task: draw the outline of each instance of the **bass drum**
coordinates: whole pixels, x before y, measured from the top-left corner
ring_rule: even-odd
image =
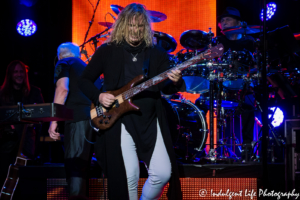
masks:
[[[176,155],[182,159],[192,159],[205,147],[205,143],[207,138],[207,126],[203,111],[202,111],[192,103],[186,100],[175,100],[163,98],[163,105],[167,113],[168,122]]]

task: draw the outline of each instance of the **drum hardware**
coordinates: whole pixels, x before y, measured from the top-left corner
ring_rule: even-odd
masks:
[[[209,112],[210,126],[209,132],[210,136],[210,141],[209,152],[206,158],[208,160],[214,163],[216,163],[216,161],[217,153],[214,147],[214,100],[213,96],[214,92],[214,77],[210,77],[209,83],[210,83],[209,91],[210,103],[209,109],[210,113]]]
[[[235,160],[239,160],[239,156],[238,158],[237,155],[230,149],[226,143],[227,142],[227,138],[223,139],[220,139],[219,142],[221,145],[219,145],[219,148],[221,148],[221,157],[227,159],[233,158]],[[233,144],[232,144],[233,147],[237,145]],[[238,146],[239,148],[241,147],[239,146]]]
[[[231,135],[229,138],[222,139],[219,140],[222,145],[223,143],[223,146],[221,148],[221,152],[220,156],[221,156],[227,152],[227,158],[226,156],[222,158],[229,159],[239,160],[239,159],[235,153],[235,146],[238,146],[239,151],[242,152],[242,151],[239,140],[236,138],[235,133],[233,128],[232,128]],[[224,120],[220,118],[222,117],[220,116],[224,116],[224,111],[225,110],[221,108],[222,104],[222,98],[224,94],[223,91],[223,74],[221,73],[220,77],[222,78],[218,80],[218,85],[217,106],[217,117],[218,127],[217,125],[218,130],[218,134],[221,135],[222,133],[222,138],[223,138],[224,124]],[[225,144],[224,140],[226,141],[231,140],[233,151],[228,148]],[[235,127],[234,126],[234,118],[232,115],[230,118],[231,127]],[[223,123],[219,123],[222,121],[223,121]],[[223,113],[220,112],[223,111],[223,112]]]

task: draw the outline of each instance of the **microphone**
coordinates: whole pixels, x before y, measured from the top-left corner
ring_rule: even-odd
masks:
[[[117,20],[116,17],[109,12],[107,13],[110,14],[115,21]]]

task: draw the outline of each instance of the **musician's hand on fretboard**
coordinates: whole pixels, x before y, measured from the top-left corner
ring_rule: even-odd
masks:
[[[171,73],[168,73],[168,77],[172,82],[173,80],[174,85],[177,85],[181,83],[182,79],[182,74],[180,70],[171,70]]]
[[[101,93],[99,96],[99,101],[102,106],[103,104],[103,106],[108,108],[109,107],[114,103],[115,99],[114,95],[107,93]]]

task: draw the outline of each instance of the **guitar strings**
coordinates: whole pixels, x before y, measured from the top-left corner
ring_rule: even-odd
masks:
[[[148,87],[142,88],[139,88],[140,84],[124,92],[116,97],[117,98],[120,96],[122,96],[123,100],[126,100],[132,97],[133,96],[133,91],[137,89],[143,89],[140,91],[142,91],[150,87],[151,86],[148,86],[148,83],[153,83],[153,79],[158,76],[162,76],[162,82],[167,77],[167,73],[174,69],[179,69],[180,71],[182,67],[183,68],[182,70],[187,67],[197,62],[201,59],[202,59],[206,52],[199,54],[199,57],[195,56],[188,60],[160,74],[150,79],[143,83]],[[152,84],[155,85],[156,83]]]
[[[152,83],[153,83],[153,79],[158,76],[162,76],[162,82],[167,77],[167,73],[174,69],[179,69],[184,68],[189,66],[194,63],[194,59],[198,60],[202,58],[203,58],[202,54],[198,54],[201,55],[196,59],[196,56],[184,62],[179,65],[172,68],[154,77],[145,82],[144,82],[147,87],[141,89],[144,90],[151,86],[146,85],[151,82]],[[117,97],[121,95],[122,95],[124,101],[132,97],[133,91],[133,90],[138,89],[139,85],[136,86],[117,96]],[[124,95],[126,95],[126,99],[125,97]],[[188,66],[186,66],[187,64]]]

